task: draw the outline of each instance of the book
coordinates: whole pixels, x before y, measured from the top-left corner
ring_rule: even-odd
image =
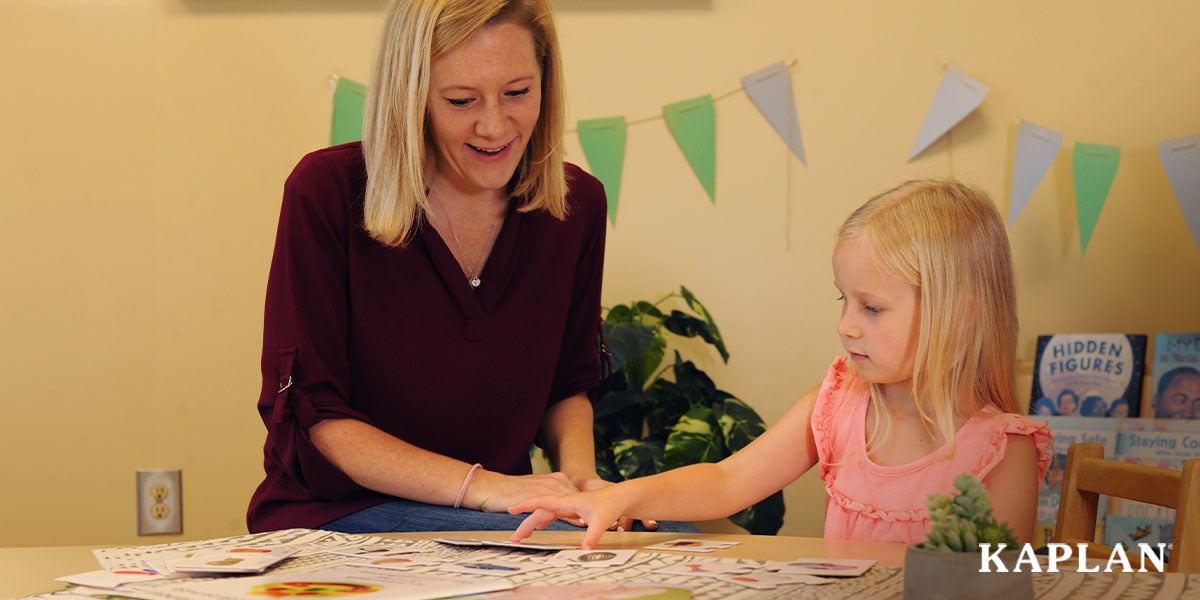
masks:
[[[1200,418],[1200,332],[1194,333],[1160,333],[1156,335],[1151,372],[1152,378],[1151,389],[1148,394],[1151,399],[1151,414],[1156,418],[1170,418],[1195,419]]]
[[[1107,417],[1139,416],[1140,412],[1147,340],[1146,334],[1094,333],[1038,335],[1034,366],[1029,414],[1045,416],[1067,416]]]
[[[1037,419],[1046,421],[1053,436],[1053,457],[1039,491],[1036,522],[1033,546],[1038,549],[1053,541],[1053,534],[1057,517],[1067,453],[1069,446],[1076,443],[1098,443],[1104,446],[1106,456],[1114,455],[1116,449],[1119,425],[1126,419],[1099,419],[1084,417],[1036,416]],[[1097,534],[1103,530],[1106,497],[1101,496],[1098,512]]]
[[[1187,460],[1200,458],[1200,421],[1175,419],[1126,419],[1122,424],[1113,458],[1127,462],[1163,468],[1180,470]],[[1170,544],[1173,530],[1175,511],[1166,507],[1120,498],[1111,498],[1106,511],[1103,541],[1108,546],[1122,545],[1131,546],[1141,543],[1156,544]]]

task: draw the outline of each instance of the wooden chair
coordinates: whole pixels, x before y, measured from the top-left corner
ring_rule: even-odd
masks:
[[[1068,450],[1054,536],[1055,541],[1070,544],[1086,543],[1088,557],[1107,559],[1114,549],[1094,542],[1099,494],[1139,501],[1176,509],[1170,555],[1165,568],[1168,572],[1200,573],[1200,459],[1188,460],[1181,471],[1171,470],[1104,459],[1104,446],[1094,443],[1072,444]]]

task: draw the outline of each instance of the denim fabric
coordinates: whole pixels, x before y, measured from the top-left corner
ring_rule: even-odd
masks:
[[[371,533],[429,531],[515,530],[526,515],[511,515],[507,513],[489,513],[469,509],[427,504],[400,499],[395,499],[379,505],[365,509],[322,525],[319,529],[349,533]],[[684,533],[699,533],[698,529],[685,522],[659,521],[658,531]],[[549,530],[581,531],[582,529],[561,521],[556,521],[545,528]],[[640,522],[635,522],[634,531],[646,531]]]

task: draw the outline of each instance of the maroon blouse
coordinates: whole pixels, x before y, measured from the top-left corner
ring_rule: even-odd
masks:
[[[543,212],[508,212],[482,274],[482,285],[473,291],[452,253],[433,227],[425,225],[405,248],[389,248],[370,238],[363,228],[363,199],[366,176],[360,143],[352,143],[313,152],[302,159],[286,182],[274,253],[267,286],[262,361],[263,386],[257,407],[268,431],[264,451],[265,478],[254,493],[246,516],[250,532],[317,526],[389,499],[359,486],[325,459],[308,438],[308,428],[326,418],[360,419],[419,447],[510,475],[531,473],[529,453],[548,405],[595,388],[599,382],[597,338],[606,225],[606,203],[601,183],[574,165],[567,165],[569,217],[562,222]]]

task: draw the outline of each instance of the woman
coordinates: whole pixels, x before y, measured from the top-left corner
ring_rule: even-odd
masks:
[[[313,526],[348,532],[511,528],[520,520],[503,513],[510,505],[538,495],[566,494],[608,485],[595,475],[590,394],[599,385],[597,341],[605,232],[605,198],[599,181],[561,159],[564,105],[558,42],[547,0],[394,0],[388,9],[367,97],[363,141],[317,151],[303,158],[287,180],[267,293],[259,411],[267,427],[265,478],[252,497],[247,518],[250,531]],[[528,450],[536,441],[558,471],[532,476]]]

